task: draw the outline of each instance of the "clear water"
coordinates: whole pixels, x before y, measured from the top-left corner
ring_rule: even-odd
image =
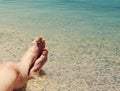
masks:
[[[51,32],[60,33],[65,32],[69,33],[70,32],[74,35],[75,33],[79,35],[80,34],[91,34],[96,35],[94,34],[101,35],[107,34],[112,35],[120,35],[120,0],[0,0],[0,27],[8,28],[16,30],[23,31],[44,32],[42,31]]]

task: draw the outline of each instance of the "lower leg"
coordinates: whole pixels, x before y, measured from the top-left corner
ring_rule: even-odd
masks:
[[[20,73],[19,70],[19,68],[18,70],[16,65],[17,64],[15,64],[11,62],[6,62],[8,63],[1,64],[0,67],[0,91],[12,91],[14,87],[15,82],[16,84],[17,78],[18,78]]]

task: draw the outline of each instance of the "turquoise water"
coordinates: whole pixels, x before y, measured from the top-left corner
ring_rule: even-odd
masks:
[[[2,27],[6,27],[12,29],[22,31],[20,30],[27,31],[42,31],[53,32],[51,31],[58,32],[70,32],[79,34],[80,33],[87,34],[85,33],[94,34],[104,34],[109,33],[114,34],[112,33],[118,34],[118,33],[120,30],[120,1],[118,0],[103,0],[105,1],[97,0],[51,0],[0,0],[0,26]]]

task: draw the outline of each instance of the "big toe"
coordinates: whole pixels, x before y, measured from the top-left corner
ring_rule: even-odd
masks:
[[[39,36],[40,37],[36,37],[38,38],[34,39],[30,45],[29,49],[31,52],[31,50],[39,52],[37,51],[39,51],[41,55],[42,50],[45,48],[45,39],[43,39],[43,38]]]
[[[33,40],[34,44],[36,42],[41,42],[43,38],[40,36],[37,37],[37,38]]]

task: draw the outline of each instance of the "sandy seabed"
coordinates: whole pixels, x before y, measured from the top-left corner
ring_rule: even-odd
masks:
[[[37,75],[35,79],[33,79],[29,80],[25,87],[17,91],[120,91],[120,42],[118,37],[117,36],[110,39],[100,37],[96,36],[90,36],[92,37],[85,35],[86,36],[81,35],[77,36],[67,36],[67,33],[63,34],[54,35],[54,37],[52,34],[42,33],[43,37],[45,38],[47,43],[47,47],[49,50],[49,57],[48,61],[43,68],[43,69],[38,77]],[[40,34],[38,33],[31,33],[18,31],[14,31],[7,29],[0,29],[0,63],[7,61],[12,61],[17,62],[23,54],[32,40]]]

